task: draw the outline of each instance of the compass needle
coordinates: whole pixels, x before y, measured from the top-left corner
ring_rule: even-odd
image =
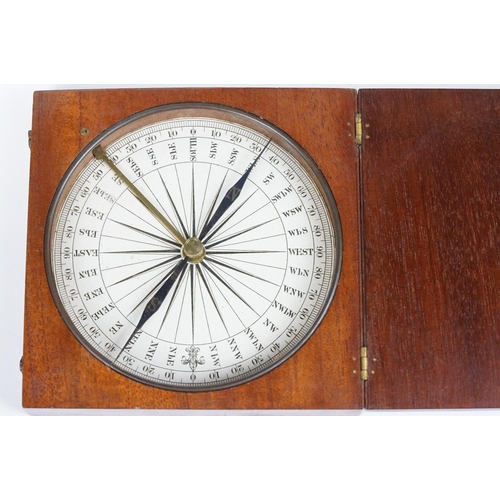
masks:
[[[163,389],[192,392],[226,389],[260,377],[296,353],[313,333],[327,311],[334,294],[340,271],[341,238],[339,217],[329,188],[316,165],[297,143],[272,124],[240,110],[214,104],[186,103],[159,106],[135,114],[107,129],[76,158],[57,191],[47,225],[47,274],[56,303],[71,331],[89,352],[116,372],[135,381]]]
[[[239,196],[250,174],[271,142],[270,138],[258,155],[242,176],[239,179],[227,192],[216,211],[206,224],[198,238],[203,241],[204,238],[207,234],[234,203]]]
[[[116,358],[117,361],[123,352],[136,337],[144,325],[151,317],[157,313],[170,290],[174,285],[178,279],[183,273],[187,265],[187,258],[178,263],[163,281],[159,289],[149,301],[144,309],[140,319],[133,332],[128,338],[123,347]]]

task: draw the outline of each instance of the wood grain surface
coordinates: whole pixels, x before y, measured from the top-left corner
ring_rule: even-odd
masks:
[[[326,89],[212,89],[130,89],[41,92],[34,95],[29,203],[23,385],[23,407],[28,408],[126,408],[189,409],[361,409],[363,393],[358,371],[361,336],[360,320],[359,231],[357,151],[352,138],[356,98],[355,91]],[[304,147],[318,164],[329,182],[337,202],[342,222],[344,245],[342,274],[334,301],[324,321],[309,341],[287,362],[263,377],[235,388],[212,392],[191,394],[155,389],[128,379],[103,365],[81,346],[66,327],[51,298],[44,270],[43,243],[44,227],[50,203],[61,177],[80,150],[102,131],[132,113],[161,104],[187,101],[213,102],[238,107],[267,119],[288,133]],[[84,126],[90,133],[83,137],[80,131]]]
[[[500,407],[500,148],[500,92],[485,90],[360,90],[360,106],[366,127],[362,155],[364,268],[366,339],[372,373],[367,383],[367,408],[465,408]]]

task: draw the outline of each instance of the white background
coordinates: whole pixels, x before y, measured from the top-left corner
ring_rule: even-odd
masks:
[[[26,134],[31,125],[32,91],[42,89],[118,86],[117,81],[136,82],[130,86],[341,86],[355,88],[376,86],[499,87],[497,17],[486,0],[462,6],[436,0],[416,3],[370,2],[338,3],[311,0],[304,4],[277,2],[170,2],[108,3],[91,1],[83,3],[18,1],[2,8],[0,71],[0,85],[0,229],[1,233],[0,290],[0,416],[0,474],[2,490],[21,492],[23,497],[82,498],[109,495],[127,498],[182,495],[226,499],[229,495],[244,498],[313,498],[338,495],[343,499],[363,495],[378,498],[484,498],[497,497],[498,452],[498,411],[442,412],[362,412],[360,417],[343,418],[287,416],[209,417],[205,416],[113,417],[9,418],[27,415],[21,407],[21,375],[17,366],[22,353],[25,249],[29,159]]]

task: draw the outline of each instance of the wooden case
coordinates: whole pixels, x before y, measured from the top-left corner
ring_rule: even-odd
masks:
[[[279,409],[362,408],[362,385],[359,379],[357,355],[361,341],[359,250],[357,149],[352,139],[353,117],[356,106],[356,93],[350,90],[314,89],[213,89],[90,90],[84,91],[38,92],[34,97],[30,179],[23,384],[23,405],[27,408],[153,408],[202,409]],[[344,245],[342,274],[333,305],[316,333],[289,361],[257,380],[231,389],[202,393],[181,393],[152,388],[119,375],[91,356],[77,341],[66,327],[52,300],[44,271],[43,243],[44,227],[50,203],[61,177],[80,150],[106,128],[135,112],[163,104],[190,101],[212,102],[237,107],[262,117],[283,129],[308,151],[320,167],[331,186],[341,213]],[[89,135],[81,135],[81,128],[88,129]]]
[[[365,309],[366,340],[375,373],[366,383],[367,408],[472,408],[500,406],[500,180],[500,92],[488,90],[361,90],[359,102],[369,139],[363,140],[362,161]]]
[[[23,386],[23,406],[29,408],[283,409],[483,408],[500,406],[500,158],[500,92],[487,90],[447,90],[375,89],[257,89],[211,88],[207,89],[135,89],[38,92],[34,98],[29,206]],[[339,209],[343,235],[343,264],[338,290],[326,317],[310,340],[288,361],[259,379],[234,388],[204,393],[179,393],[148,387],[119,375],[91,356],[68,331],[52,300],[44,272],[43,237],[48,208],[61,177],[80,150],[106,128],[135,112],[162,104],[189,101],[215,102],[240,108],[265,118],[284,130],[310,153],[330,184]],[[361,347],[367,347],[367,355],[360,364]],[[366,369],[367,381],[361,381],[360,368]],[[356,131],[362,142],[356,145]]]

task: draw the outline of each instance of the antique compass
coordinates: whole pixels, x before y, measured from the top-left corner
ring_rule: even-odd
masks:
[[[192,102],[153,107],[134,114],[107,129],[85,147],[67,170],[52,200],[45,231],[45,265],[51,293],[63,320],[82,345],[112,370],[147,385],[176,391],[199,392],[233,387],[263,375],[289,358],[310,338],[330,306],[340,274],[342,246],[340,220],[331,190],[312,158],[292,138],[271,123],[233,107]]]
[[[157,88],[71,90],[34,93],[32,122],[23,357],[23,407],[34,409],[290,410],[495,406],[493,351],[484,345],[495,325],[495,298],[488,278],[495,267],[495,245],[489,240],[478,254],[474,246],[479,229],[490,230],[496,221],[487,217],[477,230],[475,214],[494,214],[492,190],[496,162],[477,158],[491,135],[471,134],[476,119],[472,109],[483,103],[495,124],[494,93],[457,92],[313,88]],[[424,148],[410,163],[398,153],[426,134],[429,117],[443,118],[457,108],[467,120],[456,121],[444,165],[441,147]],[[460,352],[484,352],[483,391],[478,394],[469,357],[457,359],[448,353],[451,340]],[[446,214],[472,235],[457,246]],[[456,255],[481,255],[473,267],[456,266]],[[475,146],[459,157],[454,146],[465,136]],[[405,118],[411,102],[425,104],[410,124]],[[423,359],[417,380],[407,364],[416,356]],[[419,229],[424,221],[435,237],[422,240]],[[434,256],[438,267],[420,262],[422,254]],[[483,200],[475,208],[461,202],[465,199]],[[431,339],[442,356],[426,349]],[[429,300],[432,290],[445,301]],[[414,176],[425,165],[426,176]],[[472,281],[477,293],[467,295]],[[451,390],[442,392],[440,379]]]

